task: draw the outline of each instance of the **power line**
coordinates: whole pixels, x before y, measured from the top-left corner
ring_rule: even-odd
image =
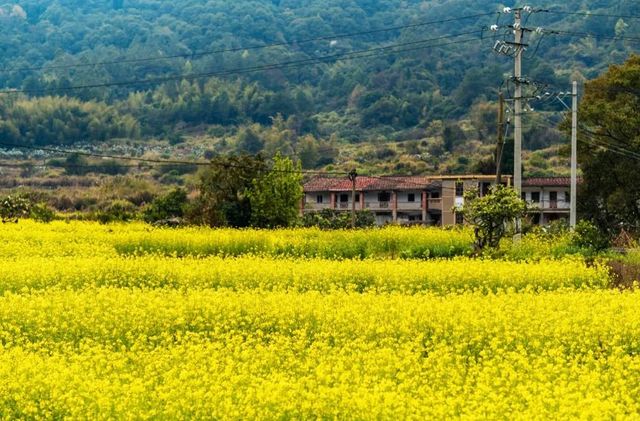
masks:
[[[196,161],[168,160],[148,158],[112,155],[81,151],[70,150],[41,146],[37,146],[0,142],[0,147],[5,148],[13,148],[58,153],[66,155],[77,155],[96,158],[121,160],[126,161],[132,161],[156,165],[160,165],[179,166],[177,165],[204,167],[217,166],[219,167],[245,169],[250,166],[240,164]],[[286,173],[297,173],[313,175],[346,175],[348,172],[315,171],[310,170],[270,170],[272,171]],[[107,164],[103,165],[88,165],[85,167],[98,167],[103,168],[110,165]],[[137,166],[127,166],[131,168]]]
[[[574,12],[551,10],[544,9],[540,9],[535,12],[541,12],[553,14],[568,15],[573,15],[591,17],[601,17],[612,18],[633,19],[640,19],[640,15],[620,15],[600,13],[586,12]]]
[[[194,74],[182,74],[150,79],[109,82],[76,86],[62,87],[36,90],[20,89],[0,90],[0,94],[16,94],[20,93],[41,94],[56,92],[132,85],[145,84],[153,84],[179,80],[193,80],[212,77],[245,74],[268,70],[274,70],[299,67],[307,65],[318,64],[326,62],[366,58],[382,54],[383,55],[402,53],[440,46],[480,41],[478,37],[442,43],[395,50],[394,49],[399,47],[422,44],[435,41],[475,34],[482,34],[480,30],[466,32],[410,42],[393,44],[386,46],[357,51],[286,62],[275,63],[264,65],[213,72]]]
[[[411,24],[389,27],[366,31],[362,31],[332,35],[331,37],[327,35],[313,38],[309,38],[287,42],[281,42],[273,43],[257,46],[247,46],[207,51],[171,55],[140,58],[135,58],[89,63],[18,68],[5,68],[0,71],[5,72],[22,72],[42,70],[64,69],[86,67],[104,66],[118,64],[127,64],[176,59],[177,58],[193,58],[211,55],[249,50],[254,50],[293,45],[361,36],[406,29],[446,23],[494,15],[496,14],[492,12],[464,16],[453,18]]]
[[[616,36],[610,36],[591,33],[585,32],[577,32],[561,30],[549,29],[545,29],[543,33],[553,35],[563,35],[573,37],[587,37],[599,39],[614,40],[619,40],[633,42],[640,42],[640,37]]]

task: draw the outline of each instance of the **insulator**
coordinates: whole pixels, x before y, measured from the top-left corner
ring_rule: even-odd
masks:
[[[510,14],[512,10],[510,7],[504,7],[503,9],[503,13],[508,14]]]

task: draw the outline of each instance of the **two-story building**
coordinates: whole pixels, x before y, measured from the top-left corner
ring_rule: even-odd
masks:
[[[570,211],[570,177],[536,177],[524,179],[522,186],[522,199],[528,202],[534,209],[531,214],[532,222],[535,224],[545,225],[553,221],[561,219],[568,219]]]
[[[377,177],[356,177],[355,210],[368,210],[374,213],[378,225],[389,223],[420,223],[437,226],[462,224],[461,215],[455,212],[455,208],[464,205],[463,193],[470,189],[477,189],[482,196],[487,193],[490,186],[495,183],[495,176],[473,175],[450,176],[399,176]],[[303,213],[329,209],[348,211],[352,209],[352,182],[345,178],[317,177],[304,184],[305,195],[302,207]],[[504,177],[505,182],[510,184],[510,177]]]

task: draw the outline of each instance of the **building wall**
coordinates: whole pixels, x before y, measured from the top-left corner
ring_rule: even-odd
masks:
[[[378,194],[382,191],[374,191],[358,192],[362,198],[356,202],[356,209],[361,210],[361,200],[364,204],[364,209],[374,212],[377,224],[382,225],[394,222],[403,223],[418,222],[423,220],[423,190],[419,189],[397,191],[387,190],[389,194],[389,202],[380,203]],[[456,215],[453,211],[454,207],[463,205],[464,201],[462,195],[470,189],[482,189],[482,183],[490,183],[494,185],[492,176],[466,178],[462,176],[451,176],[441,178],[442,186],[436,198],[433,197],[433,192],[426,194],[428,211],[423,222],[430,223],[438,220],[438,225],[456,225]],[[342,192],[306,192],[305,197],[305,211],[312,211],[332,208],[332,194],[335,201],[335,210],[351,211],[351,190]],[[463,191],[456,195],[456,184],[460,180],[463,184]],[[346,194],[348,199],[345,203],[340,201],[340,194]],[[564,200],[564,195],[558,190],[558,201]],[[317,195],[323,196],[322,204],[317,204]],[[409,201],[409,194],[414,194],[414,202]],[[394,213],[394,202],[397,207]]]

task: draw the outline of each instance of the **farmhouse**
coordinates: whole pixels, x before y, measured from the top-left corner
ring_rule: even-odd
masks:
[[[482,197],[495,182],[495,176],[481,175],[456,175],[454,176],[406,176],[356,177],[355,210],[370,210],[375,216],[377,225],[392,223],[406,224],[415,223],[438,226],[454,225],[463,223],[461,215],[454,210],[464,204],[464,192],[471,189],[476,189]],[[569,217],[569,178],[532,178],[523,180],[523,198],[537,206],[532,216],[534,222],[544,224],[557,219]],[[303,214],[327,209],[349,212],[352,208],[352,182],[346,178],[315,177],[304,184]],[[504,183],[511,185],[511,176],[504,176]]]

